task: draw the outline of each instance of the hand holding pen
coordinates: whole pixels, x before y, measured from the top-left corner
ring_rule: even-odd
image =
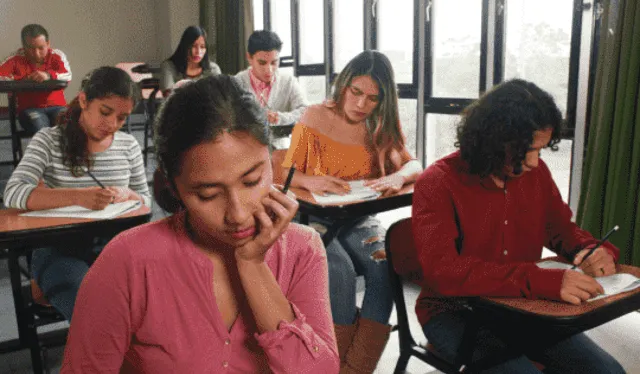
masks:
[[[620,228],[616,225],[615,227],[605,234],[602,238],[595,246],[584,249],[575,256],[572,269],[579,267],[587,274],[595,277],[615,274],[616,272],[615,262],[613,257],[606,248],[602,247],[602,246],[613,233]]]

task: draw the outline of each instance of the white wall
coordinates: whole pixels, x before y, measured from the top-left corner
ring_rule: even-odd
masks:
[[[166,58],[176,46],[185,27],[189,25],[198,23],[199,5],[197,0],[19,0],[0,0],[0,59],[3,59],[21,46],[20,31],[25,24],[38,23],[44,26],[49,32],[52,47],[62,50],[68,57],[74,78],[65,93],[68,100],[74,97],[77,93],[82,77],[92,69],[104,65],[114,65],[119,62],[150,61],[160,61]]]
[[[166,22],[161,22],[158,24],[166,25],[165,30],[166,36],[160,40],[161,45],[160,50],[162,52],[163,59],[171,55],[177,46],[183,32],[186,27],[199,24],[199,1],[195,0],[159,0],[158,3],[165,3],[160,8],[166,14],[165,18]]]

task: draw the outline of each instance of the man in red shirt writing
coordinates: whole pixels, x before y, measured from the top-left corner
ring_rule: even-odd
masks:
[[[427,339],[446,360],[458,365],[462,364],[459,349],[472,312],[460,304],[457,297],[482,296],[541,298],[579,304],[604,291],[594,277],[613,274],[620,250],[609,244],[600,247],[583,262],[584,256],[598,241],[571,221],[572,212],[562,198],[547,166],[540,158],[541,148],[553,148],[560,140],[562,116],[552,97],[532,83],[521,80],[511,80],[496,87],[464,110],[458,130],[458,151],[437,161],[425,170],[415,185],[412,220],[413,231],[424,279],[416,310]],[[560,373],[625,373],[619,363],[583,334],[577,334],[554,345],[507,361],[492,368],[484,373],[541,373],[528,358],[543,364],[549,372]],[[519,326],[504,326],[499,330],[481,327],[475,346],[473,360],[502,351],[517,339],[538,342],[537,337],[518,334]],[[541,258],[543,245],[580,267],[585,274],[576,271],[538,268],[535,262]]]
[[[27,79],[39,82],[52,79],[70,81],[72,76],[68,60],[62,51],[50,48],[49,36],[45,28],[37,24],[30,24],[23,27],[21,37],[23,47],[7,58],[0,65],[0,79],[20,80]],[[56,116],[66,107],[66,101],[62,90],[49,91],[25,92],[17,94],[18,117],[21,125],[26,131],[33,134],[42,128],[54,125]]]

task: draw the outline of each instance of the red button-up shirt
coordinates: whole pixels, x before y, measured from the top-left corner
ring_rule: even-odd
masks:
[[[412,222],[417,254],[424,278],[416,309],[417,316],[423,325],[435,314],[460,308],[452,296],[493,296],[559,299],[564,270],[539,269],[534,262],[540,259],[544,246],[569,259],[588,245],[595,245],[598,241],[571,221],[572,212],[563,200],[546,164],[541,159],[538,167],[517,178],[506,181],[505,188],[498,188],[490,178],[481,178],[468,173],[468,166],[462,159],[458,151],[436,162],[424,171],[417,181],[414,192]],[[607,246],[617,261],[619,253],[617,247]]]

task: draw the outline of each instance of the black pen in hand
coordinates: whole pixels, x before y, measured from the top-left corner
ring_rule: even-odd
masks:
[[[296,169],[295,166],[296,166],[295,163],[293,163],[290,169],[282,192],[286,195],[292,181],[292,179]]]
[[[87,174],[103,189],[107,188],[90,172],[87,168]]]
[[[583,258],[580,264],[573,265],[572,270],[576,269],[576,268],[584,262],[589,256],[593,254],[593,252],[605,242],[609,237],[612,234],[620,228],[617,224],[615,227],[605,234],[599,242],[592,248],[589,251]]]

